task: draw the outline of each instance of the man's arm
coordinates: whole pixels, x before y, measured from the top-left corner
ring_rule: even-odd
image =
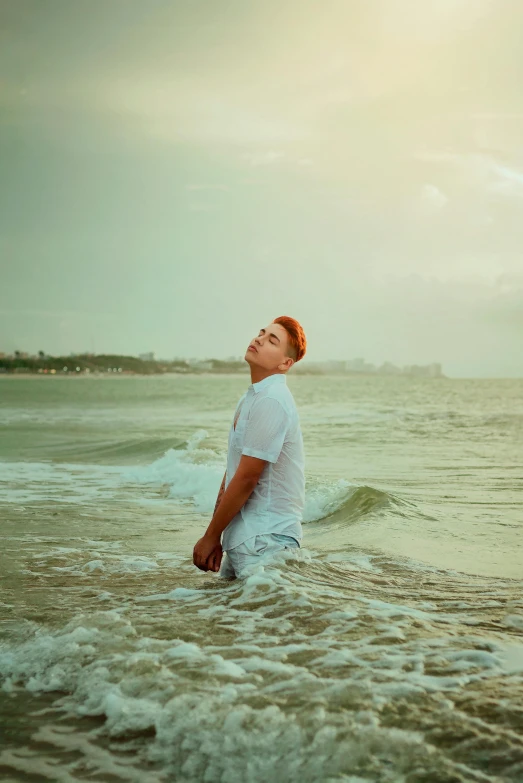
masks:
[[[238,468],[216,506],[214,514],[204,535],[196,544],[193,551],[193,563],[203,570],[208,570],[206,562],[212,552],[220,543],[220,537],[222,532],[247,501],[256,486],[267,461],[242,454]]]
[[[213,517],[219,505],[225,489],[226,473],[225,471],[223,478],[218,494],[216,502],[213,513]]]
[[[224,492],[214,513],[205,535],[218,539],[225,528],[243,506],[253,491],[266,464],[266,461],[253,457],[242,455],[237,469],[232,479]]]

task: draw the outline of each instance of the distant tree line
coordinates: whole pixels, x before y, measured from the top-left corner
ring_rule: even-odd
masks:
[[[231,361],[226,361],[214,359],[194,365],[183,359],[165,360],[146,360],[132,356],[109,354],[94,355],[90,354],[79,354],[67,356],[54,356],[46,355],[44,351],[39,351],[36,356],[27,356],[16,350],[12,356],[0,357],[0,372],[7,373],[17,372],[40,373],[54,371],[54,374],[77,373],[104,373],[111,372],[143,374],[216,372],[221,373],[244,371],[248,369],[245,362]]]

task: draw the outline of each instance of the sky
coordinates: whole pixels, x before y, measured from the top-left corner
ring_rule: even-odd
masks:
[[[299,319],[309,340],[304,362],[362,357],[371,362],[405,364],[439,362],[450,377],[523,377],[523,3],[505,0],[187,0],[0,0],[0,351],[130,353],[153,351],[158,358],[241,356],[260,328],[282,314]]]

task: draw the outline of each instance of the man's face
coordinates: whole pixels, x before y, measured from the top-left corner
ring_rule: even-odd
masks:
[[[288,336],[286,330],[279,324],[272,323],[260,329],[258,335],[252,339],[247,349],[245,356],[245,360],[250,364],[258,366],[268,370],[274,370],[278,369],[282,371],[289,368],[292,364],[293,360],[287,356],[288,340]]]

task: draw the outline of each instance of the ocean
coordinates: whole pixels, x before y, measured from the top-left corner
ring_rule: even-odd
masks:
[[[291,375],[286,379],[298,406],[306,454],[306,497],[302,549],[286,551],[245,577],[230,581],[192,565],[192,548],[208,526],[225,466],[227,439],[236,403],[250,382],[250,375],[82,377],[0,377],[0,779],[10,781],[258,782],[437,783],[523,782],[523,380]]]

